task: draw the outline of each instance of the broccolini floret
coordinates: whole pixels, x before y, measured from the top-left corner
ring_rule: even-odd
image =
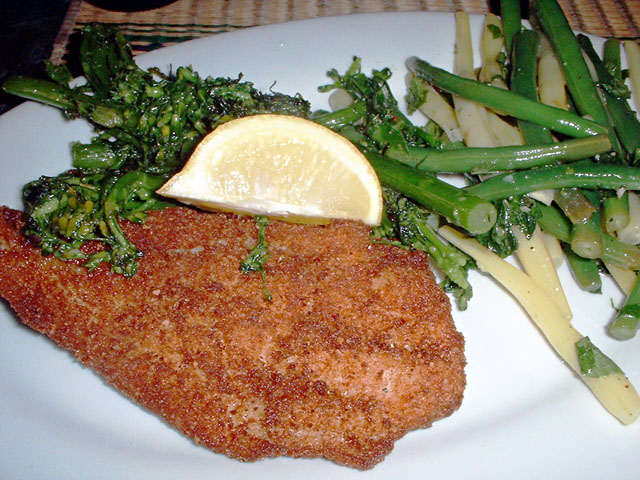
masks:
[[[234,118],[263,113],[271,113],[310,117],[310,105],[299,96],[260,92],[249,82],[228,78],[202,78],[189,67],[182,67],[167,75],[157,69],[143,70],[134,63],[130,47],[116,28],[94,23],[83,30],[80,52],[83,71],[88,83],[71,87],[71,75],[65,66],[46,65],[50,80],[12,76],[4,85],[4,91],[60,108],[68,118],[84,117],[93,124],[97,132],[89,144],[76,143],[72,147],[73,169],[54,177],[43,177],[28,184],[24,189],[23,197],[27,219],[26,234],[48,254],[53,254],[62,259],[83,259],[87,267],[92,268],[103,262],[110,263],[113,271],[130,276],[135,272],[141,253],[125,236],[119,225],[119,220],[143,221],[148,209],[164,207],[170,203],[156,196],[155,191],[172,174],[180,169],[199,140],[218,125]],[[100,242],[104,248],[101,252],[88,254],[84,247],[87,242]]]
[[[374,237],[380,239],[386,239],[394,244],[425,252],[432,258],[444,277],[442,284],[443,288],[454,295],[461,310],[466,309],[468,302],[472,296],[472,288],[467,279],[468,270],[475,267],[473,260],[461,251],[442,240],[435,232],[440,219],[392,189],[384,188],[383,193],[386,211],[381,226],[375,229],[373,233]]]
[[[354,102],[360,102],[366,106],[360,123],[356,128],[364,137],[361,143],[366,147],[374,149],[392,158],[404,161],[410,157],[410,147],[440,147],[440,140],[427,129],[414,125],[400,110],[387,82],[391,75],[391,71],[387,68],[380,70],[374,70],[370,76],[361,72],[361,58],[355,57],[353,62],[343,76],[334,69],[330,70],[327,74],[334,82],[319,88],[320,92],[326,92],[336,89],[341,89],[347,92]]]

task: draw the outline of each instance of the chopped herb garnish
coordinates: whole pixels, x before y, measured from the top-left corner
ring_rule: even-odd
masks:
[[[240,269],[243,273],[248,274],[253,272],[257,272],[261,275],[263,284],[263,296],[267,301],[271,301],[272,295],[268,290],[266,284],[266,274],[264,266],[269,257],[268,244],[266,240],[266,227],[268,223],[268,217],[260,215],[255,217],[255,220],[258,231],[257,243],[252,249],[246,258],[241,264]]]
[[[491,24],[487,24],[487,29],[489,30],[495,40],[496,39],[500,38],[503,36],[502,31],[498,25]]]
[[[612,373],[621,372],[621,370],[614,362],[592,343],[587,335],[580,340],[576,344],[579,362],[582,374],[589,377],[598,378]]]

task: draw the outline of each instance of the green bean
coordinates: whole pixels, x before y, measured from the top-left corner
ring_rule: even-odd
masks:
[[[609,262],[629,270],[636,270],[640,269],[640,250],[637,246],[628,244],[620,241],[610,235],[606,234],[603,236],[604,246],[604,251],[601,259]]]
[[[596,210],[595,206],[587,198],[580,190],[573,188],[564,188],[555,191],[554,196],[554,200],[556,203],[573,224],[584,223],[588,222],[591,218]]]
[[[626,269],[637,270],[640,266],[640,248],[621,242],[610,235],[604,233],[603,238],[604,248],[601,257],[602,260],[612,263]],[[538,224],[542,230],[565,243],[569,243],[571,234],[571,223],[563,213],[556,207],[538,203],[535,208],[538,213]]]
[[[623,81],[621,62],[621,41],[616,38],[610,38],[605,41],[603,49],[603,62],[608,70],[617,81]]]
[[[451,185],[439,179],[434,175],[419,172],[412,168],[399,162],[372,151],[363,151],[378,175],[380,182],[393,188],[430,210],[443,216],[453,223],[473,234],[485,233],[491,229],[496,222],[497,212],[493,204],[480,199],[464,190]]]
[[[619,197],[615,194],[610,195],[603,199],[603,206],[604,222],[605,228],[608,233],[614,233],[628,225],[630,219],[629,214],[629,207],[628,192],[626,192],[621,196]]]
[[[588,137],[543,145],[510,146],[487,148],[476,147],[441,150],[426,148],[410,148],[410,158],[407,163],[423,172],[442,173],[471,173],[475,174],[511,170],[516,170],[581,160],[588,157],[608,152],[611,146],[607,135],[595,135]]]
[[[500,5],[500,13],[503,25],[504,39],[505,46],[507,53],[511,54],[513,38],[522,29],[520,1],[518,0],[501,0]]]
[[[630,190],[640,190],[640,169],[634,167],[586,162],[579,162],[569,165],[564,165],[503,173],[489,178],[478,184],[465,188],[471,193],[488,201],[492,201],[513,196],[519,196],[539,190],[564,188],[605,189],[617,190],[621,188],[626,188]]]
[[[640,157],[640,122],[637,117],[635,112],[631,110],[626,99],[621,96],[620,89],[622,83],[616,80],[612,74],[596,53],[590,40],[584,35],[578,35],[578,41],[580,45],[590,59],[596,71],[600,84],[602,85],[601,92],[604,103],[613,124],[615,130],[623,147],[630,156],[630,160],[632,164]]]
[[[571,229],[571,249],[581,257],[594,260],[601,257],[604,250],[604,246],[603,233],[600,225],[601,219],[600,212],[598,209],[587,222],[574,223]]]
[[[593,206],[592,215],[572,225],[570,245],[572,250],[582,258],[591,259],[596,259],[601,257],[604,250],[603,232],[601,226],[600,206],[597,192],[589,192],[585,191],[583,195],[587,201]]]
[[[591,293],[600,293],[601,291],[602,284],[599,267],[597,261],[580,257],[572,250],[568,244],[565,243],[561,244],[567,260],[567,262],[574,277],[578,284],[582,289]]]
[[[604,248],[603,244],[602,233],[592,221],[582,224],[575,224],[572,226],[570,246],[573,251],[580,256],[587,259],[596,259],[601,257]]]
[[[591,117],[596,122],[609,128],[612,145],[615,151],[619,151],[619,146],[616,138],[611,128],[611,123],[600,97],[576,38],[560,6],[556,0],[533,0],[531,4],[532,11],[540,26],[550,41],[564,73],[568,89],[580,115]]]
[[[613,337],[620,340],[626,340],[634,337],[640,325],[640,281],[636,280],[633,288],[626,300],[624,305],[619,311],[614,319],[610,324],[608,330]]]
[[[569,243],[572,224],[558,207],[537,203],[536,208],[539,215],[538,220],[538,225],[547,233],[555,237],[559,240],[565,243]]]
[[[539,43],[539,38],[538,33],[532,30],[523,30],[515,35],[513,43],[512,58],[512,67],[510,87],[512,91],[525,96],[533,100],[538,101],[537,85],[537,55]],[[539,144],[552,143],[553,139],[549,130],[543,126],[520,119],[518,119],[518,125],[527,144]]]
[[[473,101],[511,116],[539,124],[559,133],[574,137],[583,137],[599,134],[609,134],[608,126],[555,107],[548,106],[519,94],[501,88],[490,86],[474,80],[461,77],[434,66],[416,57],[410,57],[407,61],[408,68],[417,75],[439,88],[448,92]]]

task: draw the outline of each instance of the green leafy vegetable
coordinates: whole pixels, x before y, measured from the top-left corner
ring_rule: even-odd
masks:
[[[269,256],[268,243],[266,239],[266,227],[268,223],[268,218],[259,214],[255,219],[258,235],[257,242],[240,266],[240,270],[246,274],[253,272],[257,272],[261,275],[263,284],[263,297],[269,301],[273,298],[266,285],[266,274],[264,266]]]
[[[492,24],[488,24],[487,27],[491,34],[494,39],[497,39],[502,37],[502,32],[499,26]]]
[[[414,75],[405,96],[409,113],[416,112],[426,99],[428,82],[448,99],[454,94],[490,106],[513,123],[546,131],[546,136],[526,136],[527,145],[492,148],[461,148],[451,143],[433,120],[418,126],[403,112],[389,87],[390,68],[363,73],[361,59],[355,56],[346,71],[328,70],[329,84],[319,87],[320,92],[343,90],[351,99],[351,104],[332,112],[312,112],[303,97],[260,92],[242,79],[202,77],[187,66],[165,75],[156,69],[142,70],[135,63],[120,31],[104,25],[88,25],[82,34],[81,59],[87,84],[72,87],[68,69],[48,64],[49,80],[12,77],[4,86],[6,91],[59,107],[69,117],[85,117],[97,128],[91,142],[72,145],[73,169],[56,177],[41,177],[24,188],[25,211],[28,217],[26,234],[46,252],[64,259],[82,259],[90,269],[106,261],[114,271],[132,276],[142,253],[128,241],[118,223],[123,220],[142,222],[148,210],[170,204],[154,195],[155,188],[181,167],[199,140],[215,127],[231,119],[261,113],[287,114],[309,118],[343,135],[363,151],[383,183],[386,215],[374,234],[388,242],[429,253],[444,274],[443,285],[455,295],[463,309],[472,294],[466,271],[474,266],[468,257],[442,240],[435,231],[440,223],[452,223],[504,258],[517,249],[513,228],[530,235],[538,223],[568,245],[583,226],[573,226],[559,210],[533,202],[527,195],[538,190],[579,188],[597,191],[604,204],[607,231],[602,233],[602,248],[588,265],[591,279],[600,260],[636,269],[640,264],[640,247],[622,244],[611,234],[624,219],[614,204],[618,189],[640,189],[638,170],[635,166],[637,138],[632,128],[612,130],[601,117],[597,121],[539,103],[536,93],[535,70],[538,34],[522,28],[517,10],[507,15],[505,40],[513,43],[504,58],[512,72],[509,91],[453,75],[413,56],[406,63]],[[606,97],[615,95],[618,111],[628,117],[631,112],[622,102],[627,99],[619,59],[619,45],[611,41],[601,62],[583,38],[579,38],[593,62],[600,79],[597,85]],[[247,273],[258,271],[265,281],[264,264],[269,255],[265,238],[266,218],[257,217],[258,242],[240,268]],[[607,164],[618,130],[627,155],[626,165]],[[462,173],[469,186],[453,186],[441,174]],[[560,133],[560,140],[552,144],[547,129]],[[86,247],[89,242],[103,245],[100,251]],[[594,212],[594,226],[602,213]],[[503,35],[498,27],[491,33]]]
[[[397,239],[401,245],[428,253],[446,277],[442,284],[446,290],[453,293],[461,310],[466,309],[468,302],[472,295],[472,288],[467,279],[468,270],[475,267],[473,261],[466,255],[437,236],[433,222],[439,222],[438,218],[392,189],[384,188],[383,192],[386,210],[386,215],[382,225],[374,231],[374,236],[391,240]]]
[[[513,228],[519,228],[528,238],[532,235],[537,223],[537,217],[535,207],[535,202],[527,197],[514,198],[504,199],[496,203],[498,215],[495,225],[486,233],[475,236],[478,241],[495,253],[504,258],[514,253],[518,246],[518,242],[513,233]]]
[[[362,102],[366,107],[364,114],[356,128],[362,136],[360,140],[361,145],[373,149],[390,157],[404,161],[410,157],[410,146],[427,146],[436,148],[440,146],[440,140],[432,135],[426,130],[413,124],[400,110],[398,103],[391,91],[387,82],[391,75],[391,71],[387,68],[380,70],[374,70],[370,77],[361,72],[361,58],[355,57],[353,62],[343,76],[333,69],[326,74],[333,80],[333,83],[319,87],[319,91],[326,92],[336,89],[341,89],[347,92],[355,102]]]
[[[167,76],[156,69],[142,70],[133,61],[130,48],[119,30],[106,25],[91,24],[82,31],[81,62],[88,83],[75,87],[69,87],[70,75],[65,67],[46,66],[51,80],[11,77],[4,85],[5,91],[58,107],[70,118],[83,117],[93,123],[97,132],[89,144],[76,143],[72,147],[73,169],[55,177],[43,177],[28,184],[23,194],[27,221],[26,234],[46,252],[63,259],[84,259],[87,266],[92,269],[102,262],[110,263],[114,272],[132,275],[142,254],[124,235],[119,225],[119,220],[143,221],[147,210],[170,205],[153,193],[169,176],[180,169],[199,140],[218,125],[234,118],[262,113],[272,113],[310,117],[309,103],[300,97],[258,92],[251,83],[240,79],[201,77],[189,67],[181,67]],[[84,247],[88,241],[98,241],[105,248],[98,253],[86,253]]]
[[[135,272],[141,253],[124,235],[118,222],[119,217],[139,223],[146,218],[146,211],[161,208],[169,204],[154,195],[155,190],[166,181],[166,176],[134,171],[124,173],[117,171],[84,174],[80,171],[70,171],[55,177],[43,177],[26,185],[23,191],[23,197],[27,219],[25,234],[31,241],[39,245],[45,254],[52,254],[64,260],[83,259],[87,267],[92,269],[102,262],[110,263],[114,272],[132,276]],[[82,247],[89,241],[101,243],[104,249],[96,253],[89,253]]]
[[[621,369],[597,347],[592,343],[588,336],[579,340],[576,345],[580,367],[583,375],[596,378],[617,372],[621,372]]]

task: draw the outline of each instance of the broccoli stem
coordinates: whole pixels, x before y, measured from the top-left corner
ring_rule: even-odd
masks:
[[[68,115],[73,117],[83,115],[102,127],[111,128],[121,126],[125,122],[123,112],[118,108],[104,103],[95,97],[81,93],[49,80],[33,78],[19,75],[15,75],[7,79],[3,86],[5,92],[31,100],[62,109]]]
[[[74,105],[71,99],[72,90],[68,88],[49,80],[33,78],[20,75],[16,75],[8,78],[3,85],[3,90],[7,93],[31,100],[33,100],[65,110],[71,109]]]
[[[513,196],[519,196],[539,190],[577,187],[587,189],[606,189],[617,190],[624,187],[630,190],[640,190],[640,169],[632,167],[606,164],[596,164],[588,162],[579,162],[573,164],[503,173],[487,179],[481,183],[466,188],[467,191],[488,201],[492,201]]]
[[[97,97],[106,97],[110,96],[114,72],[128,70],[139,70],[133,59],[130,47],[121,32],[105,24],[91,24],[84,27],[80,45],[80,56],[83,72]]]
[[[572,162],[608,152],[610,148],[609,138],[605,135],[596,135],[579,139],[572,139],[561,142],[547,144],[485,148],[480,147],[443,150],[423,148],[410,148],[412,166],[420,171],[438,173],[471,173],[475,174],[511,170],[527,169],[533,167],[549,165],[559,162]]]
[[[118,160],[117,156],[110,146],[103,144],[95,144],[97,143],[88,144],[74,143],[72,147],[73,167],[81,169],[103,169],[116,168],[120,165],[117,165]]]
[[[514,117],[542,125],[554,131],[573,137],[583,137],[599,134],[609,134],[609,130],[606,125],[584,118],[579,115],[554,107],[548,106],[519,94],[470,79],[461,77],[434,66],[416,57],[410,57],[407,61],[408,69],[438,88],[448,92],[473,101]]]
[[[430,210],[446,218],[452,223],[461,227],[473,234],[480,234],[488,232],[496,222],[497,214],[496,208],[491,203],[480,199],[464,190],[451,185],[437,178],[433,175],[422,173],[398,161],[369,150],[364,150],[365,155],[375,170],[382,183],[400,192]]]
[[[393,189],[385,188],[383,192],[385,204],[385,221],[390,223],[393,237],[399,239],[401,244],[428,253],[444,274],[446,278],[443,286],[449,291],[453,291],[461,310],[465,309],[468,301],[472,295],[472,289],[467,278],[467,271],[469,267],[469,258],[458,249],[444,242],[436,233],[435,228],[428,223],[429,213]],[[388,235],[383,229],[382,234]]]
[[[633,288],[626,300],[625,303],[609,326],[609,333],[615,338],[621,340],[626,340],[634,337],[640,325],[640,281],[636,280]]]
[[[166,181],[167,177],[162,175],[153,175],[138,171],[130,171],[119,177],[113,174],[110,187],[105,187],[104,212],[104,221],[110,235],[109,243],[111,248],[108,257],[103,257],[103,261],[110,261],[114,272],[123,274],[128,277],[133,276],[137,269],[137,260],[142,256],[142,252],[126,237],[119,224],[119,218],[125,218],[131,221],[142,221],[146,216],[146,210],[167,206],[167,203],[159,200],[153,193]],[[88,262],[95,266],[96,262]]]
[[[340,130],[351,126],[363,117],[366,113],[366,105],[364,101],[359,100],[346,107],[335,111],[321,114],[313,117],[313,121],[333,130]]]

